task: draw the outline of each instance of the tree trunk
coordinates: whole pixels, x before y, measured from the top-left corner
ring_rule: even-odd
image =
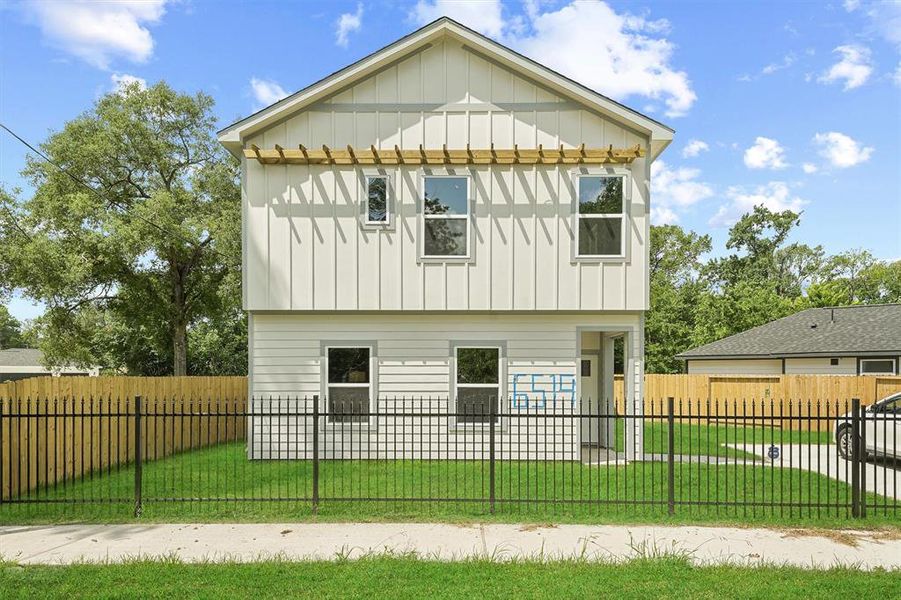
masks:
[[[184,286],[182,280],[182,273],[176,270],[174,279],[173,292],[173,373],[174,376],[182,376],[187,375],[187,319],[185,318],[186,306],[186,300]]]
[[[173,376],[182,376],[187,375],[187,325],[183,320],[179,319],[174,325],[173,334],[173,345],[174,355]]]

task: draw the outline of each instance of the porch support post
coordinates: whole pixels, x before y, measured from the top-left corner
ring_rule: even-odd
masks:
[[[633,327],[629,332],[626,345],[627,359],[624,377],[626,390],[625,405],[626,415],[630,417],[639,417],[643,414],[644,352],[644,345],[643,328],[644,320],[643,315],[637,328]],[[643,460],[643,424],[640,418],[626,418],[626,429],[625,444],[626,460]]]

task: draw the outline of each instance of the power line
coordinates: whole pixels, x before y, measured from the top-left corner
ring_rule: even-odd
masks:
[[[65,168],[53,160],[40,150],[16,133],[0,121],[0,127],[25,146],[32,152],[40,157],[42,160],[51,165],[78,184],[88,190],[108,205],[116,206],[124,211],[128,209],[119,202],[106,198],[101,192],[86,182],[77,177]],[[139,215],[129,214],[130,218],[135,218],[155,228],[162,233],[179,240],[195,248],[198,246],[196,242],[177,233],[168,230],[158,224]],[[208,247],[209,251],[229,262],[226,258],[213,247]],[[236,266],[231,264],[228,266]]]

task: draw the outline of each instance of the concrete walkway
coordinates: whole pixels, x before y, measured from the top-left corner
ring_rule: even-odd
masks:
[[[697,564],[733,563],[751,565],[766,563],[795,565],[810,568],[826,568],[838,565],[853,565],[866,569],[878,568],[901,569],[901,532],[746,529],[718,527],[695,527],[559,525],[553,526],[502,524],[468,525],[438,524],[293,524],[121,525],[0,526],[0,556],[22,564],[64,564],[76,561],[119,561],[140,557],[177,557],[185,561],[249,561],[278,556],[287,560],[353,558],[371,554],[414,554],[425,559],[446,560],[481,557],[503,560],[518,558],[546,559],[571,558],[614,561],[665,554],[685,556]]]
[[[767,444],[728,444],[729,447],[753,454],[765,459],[757,465],[799,469],[819,473],[846,483],[850,483],[852,472],[851,463],[840,457],[834,445],[804,444],[790,444],[778,445],[779,459],[771,460],[767,457],[771,446]],[[866,463],[865,486],[867,491],[896,500],[901,499],[901,461],[869,458]]]

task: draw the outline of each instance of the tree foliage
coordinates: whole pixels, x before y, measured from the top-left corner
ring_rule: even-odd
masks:
[[[822,247],[789,242],[792,231],[800,223],[800,215],[790,211],[776,212],[758,206],[752,212],[745,215],[731,228],[726,246],[731,253],[704,261],[701,256],[711,250],[710,239],[671,225],[651,228],[650,270],[651,306],[646,319],[647,368],[649,372],[678,372],[682,365],[674,356],[694,346],[705,344],[807,308],[865,303],[901,303],[901,260],[890,263],[878,261],[867,251],[853,250],[828,257]]]
[[[23,173],[35,187],[34,195],[26,201],[0,191],[0,293],[16,289],[47,304],[47,311],[35,328],[49,364],[72,362],[141,374],[184,374],[196,371],[187,364],[189,336],[193,327],[208,328],[210,323],[221,323],[227,331],[240,319],[237,304],[240,294],[222,294],[222,289],[235,289],[239,277],[240,249],[238,163],[220,147],[213,133],[212,99],[204,94],[180,95],[163,82],[144,90],[136,85],[100,98],[91,110],[70,121],[41,145],[41,150],[63,171],[38,157],[30,157]]]

